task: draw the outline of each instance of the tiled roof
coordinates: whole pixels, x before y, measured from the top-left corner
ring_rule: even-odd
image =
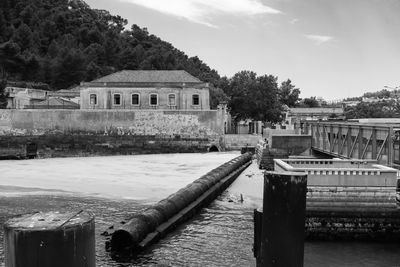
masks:
[[[102,77],[91,82],[121,82],[144,83],[202,83],[199,79],[182,70],[124,70]]]
[[[79,104],[75,103],[74,102],[59,98],[48,98],[50,99],[46,100],[36,103],[35,105],[42,105],[59,106],[75,106],[79,107]]]

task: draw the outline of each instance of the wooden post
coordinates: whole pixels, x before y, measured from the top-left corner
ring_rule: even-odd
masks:
[[[63,213],[53,212],[29,214],[13,218],[6,222],[4,226],[5,252],[5,267],[52,267],[56,266],[61,267],[95,267],[95,228],[94,217],[89,212],[78,212]]]
[[[257,259],[257,267],[275,266],[298,267],[303,267],[304,251],[305,216],[307,183],[307,174],[296,172],[266,172],[264,179],[264,186],[263,209],[260,250]]]

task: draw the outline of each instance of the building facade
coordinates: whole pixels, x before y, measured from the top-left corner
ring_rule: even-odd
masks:
[[[318,107],[316,108],[290,108],[286,113],[285,121],[289,124],[294,124],[299,123],[302,121],[325,120],[327,120],[331,118],[342,119],[344,118],[344,111],[342,107]]]
[[[160,71],[154,70],[141,70],[137,71],[133,70],[124,70],[81,85],[80,100],[81,109],[129,109],[138,110],[159,109],[166,110],[170,109],[177,110],[210,110],[209,97],[209,88],[207,83],[204,83],[183,70]]]

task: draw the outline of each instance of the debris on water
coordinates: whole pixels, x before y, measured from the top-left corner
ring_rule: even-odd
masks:
[[[108,227],[108,229],[113,229],[114,228],[113,224],[112,226]]]

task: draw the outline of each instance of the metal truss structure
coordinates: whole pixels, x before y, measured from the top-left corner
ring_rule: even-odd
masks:
[[[360,159],[377,161],[380,164],[393,167],[400,167],[400,156],[399,151],[400,139],[399,141],[400,126],[383,124],[371,125],[358,123],[340,122],[308,122],[304,125],[308,132],[312,137],[312,149],[335,157],[353,159]]]

